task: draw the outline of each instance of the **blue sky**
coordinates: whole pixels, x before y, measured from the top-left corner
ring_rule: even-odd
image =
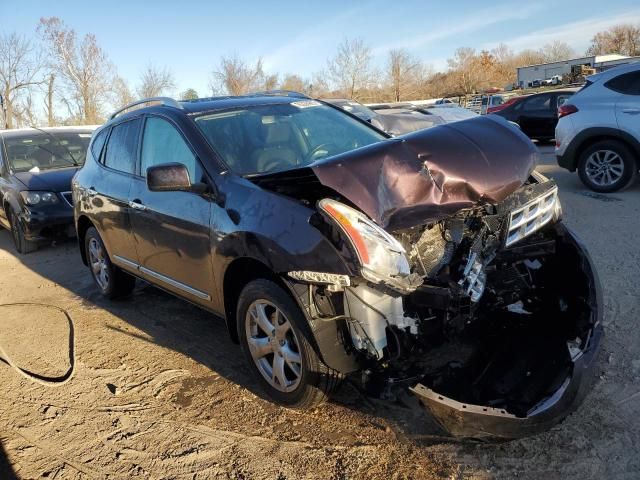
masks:
[[[376,63],[383,65],[389,48],[406,48],[417,57],[439,69],[446,68],[446,59],[459,47],[491,48],[502,41],[515,50],[539,47],[555,39],[566,41],[582,54],[594,33],[619,22],[640,22],[640,3],[636,0],[505,1],[490,7],[488,2],[470,1],[370,1],[324,0],[320,2],[286,1],[143,1],[9,0],[0,0],[0,33],[15,31],[33,37],[40,16],[58,16],[79,33],[94,33],[121,75],[134,85],[146,64],[167,65],[173,72],[180,91],[192,86],[202,95],[207,95],[210,72],[218,65],[220,56],[235,53],[248,60],[262,57],[269,72],[310,74],[325,67],[327,58],[333,55],[338,44],[346,37],[361,37],[372,48]]]

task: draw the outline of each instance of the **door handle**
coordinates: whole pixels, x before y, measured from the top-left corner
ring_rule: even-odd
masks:
[[[133,209],[141,211],[143,211],[147,209],[148,208],[144,205],[138,200],[134,200],[129,202],[129,206]]]
[[[622,109],[623,113],[634,115],[640,114],[640,109],[632,108],[630,109]]]

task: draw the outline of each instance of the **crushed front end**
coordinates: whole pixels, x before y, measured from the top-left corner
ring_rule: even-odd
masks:
[[[325,199],[318,204],[323,220],[315,220],[357,273],[352,276],[304,277],[304,272],[291,272],[293,278],[309,283],[309,306],[315,317],[342,322],[345,348],[358,359],[362,384],[371,393],[392,399],[395,389],[408,387],[443,428],[456,437],[516,439],[545,429],[567,416],[577,405],[588,389],[602,333],[600,318],[602,302],[598,278],[586,250],[561,221],[561,210],[555,183],[534,172],[526,183],[498,203],[486,203],[461,210],[445,219],[392,231],[383,230],[362,213],[335,200]]]

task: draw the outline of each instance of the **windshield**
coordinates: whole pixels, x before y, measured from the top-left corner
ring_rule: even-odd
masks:
[[[35,131],[16,136],[7,136],[4,141],[7,161],[11,169],[16,172],[48,170],[84,164],[87,150],[91,136],[91,132],[51,132],[47,133]]]
[[[233,172],[243,175],[256,174],[279,171],[307,165],[319,160],[384,140],[386,137],[336,109],[313,100],[306,100],[284,104],[255,106],[203,115],[196,118],[195,122],[216,151]]]

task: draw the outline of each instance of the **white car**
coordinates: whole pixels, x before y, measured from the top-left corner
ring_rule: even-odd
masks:
[[[558,109],[559,120],[555,131],[556,147],[555,151],[558,163],[562,167],[572,171],[577,171],[583,183],[589,188],[598,192],[613,192],[629,186],[635,179],[640,168],[640,61],[607,70],[588,77],[586,85]]]

